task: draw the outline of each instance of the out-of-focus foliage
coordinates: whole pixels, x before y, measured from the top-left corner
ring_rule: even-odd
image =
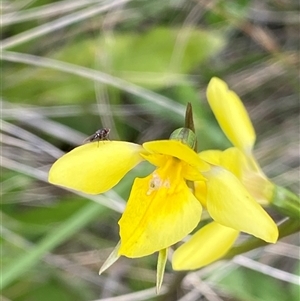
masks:
[[[222,280],[221,285],[225,290],[229,292],[238,300],[267,300],[265,301],[280,300],[286,301],[293,300],[297,300],[299,296],[299,286],[297,290],[297,285],[285,284],[274,278],[264,274],[244,268],[239,268],[233,272],[227,277]],[[235,286],[231,285],[235,282]]]
[[[161,89],[167,86],[173,86],[188,79],[188,74],[193,71],[194,67],[218,52],[224,44],[224,39],[218,31],[210,31],[193,28],[175,29],[171,28],[155,27],[149,31],[138,33],[132,32],[116,35],[112,38],[101,37],[97,39],[88,38],[72,42],[61,49],[56,53],[51,54],[55,59],[91,68],[95,67],[97,57],[109,56],[109,61],[99,65],[100,70],[108,71],[111,75],[142,86],[155,89]],[[17,102],[27,103],[30,98],[34,104],[56,104],[93,103],[94,86],[92,82],[73,76],[57,75],[57,71],[27,67],[13,71],[24,80],[16,81],[14,76],[10,75],[5,83],[3,91],[7,97]],[[188,39],[179,59],[177,59],[174,50],[179,34]],[[22,96],[18,92],[22,90]]]
[[[2,222],[1,247],[3,299],[19,301],[78,300],[99,300],[142,290],[145,295],[131,296],[129,300],[159,300],[153,288],[155,281],[156,256],[133,260],[122,258],[103,275],[98,276],[98,270],[118,240],[118,220],[128,197],[134,177],[147,175],[152,167],[142,164],[118,184],[116,188],[104,195],[92,197],[63,190],[47,184],[47,172],[55,159],[79,144],[98,129],[105,126],[111,128],[111,138],[141,143],[152,139],[167,138],[172,131],[184,124],[184,108],[188,102],[192,102],[199,149],[217,148],[224,149],[230,145],[217,125],[205,99],[205,89],[212,75],[221,77],[241,96],[250,114],[257,133],[256,156],[267,175],[276,183],[299,193],[299,115],[298,88],[299,44],[298,40],[299,20],[298,3],[291,1],[161,1],[119,0],[109,1],[91,0],[65,1],[35,0],[29,1],[3,1],[1,9],[3,50],[2,61],[2,149],[1,198]],[[295,300],[299,294],[299,235],[293,235],[276,244],[245,255],[256,263],[250,266],[254,271],[241,267],[235,268],[243,262],[232,260],[186,276],[174,273],[168,264],[164,282],[170,289],[162,286],[162,300],[176,300],[191,292],[195,292],[195,300],[209,300],[208,290],[224,300]],[[278,223],[284,217],[278,213],[271,212]],[[268,276],[260,272],[265,266],[270,267]]]

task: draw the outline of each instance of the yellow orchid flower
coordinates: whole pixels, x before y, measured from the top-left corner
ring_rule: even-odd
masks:
[[[120,228],[121,245],[119,250],[119,254],[129,257],[139,257],[148,255],[168,247],[179,241],[194,229],[200,221],[202,206],[187,186],[186,180],[194,181],[199,180],[204,180],[203,176],[197,172],[196,166],[204,171],[209,169],[209,165],[202,161],[192,149],[178,141],[172,140],[166,140],[164,141],[157,141],[147,142],[143,144],[144,149],[148,151],[149,155],[143,155],[145,159],[151,163],[156,165],[157,169],[150,175],[144,178],[139,178],[135,179],[126,208],[119,222]]]
[[[217,77],[211,79],[207,91],[207,95],[208,101],[218,121],[221,128],[233,145],[234,146],[222,152],[211,150],[201,153],[200,157],[208,162],[222,166],[236,175],[256,201],[263,205],[271,205],[283,214],[286,214],[292,218],[299,218],[300,210],[300,201],[299,197],[288,190],[272,183],[264,173],[253,155],[253,149],[256,137],[251,121],[239,97],[233,91],[229,90],[227,84]]]
[[[128,142],[118,141],[97,141],[79,146],[56,161],[51,168],[49,174],[49,182],[58,185],[92,194],[102,193],[110,189],[117,184],[126,173],[144,159],[157,166],[156,171],[144,178],[136,178],[134,182],[126,208],[119,222],[121,243],[118,249],[118,255],[123,255],[129,257],[139,257],[148,255],[166,248],[181,240],[195,228],[201,219],[202,207],[187,185],[185,180],[194,181],[203,181],[204,178],[199,171],[207,171],[211,167],[206,163],[187,145],[182,143],[182,139],[145,142],[142,146]]]
[[[208,84],[207,93],[207,98],[210,106],[220,126],[227,137],[232,143],[234,147],[228,149],[223,152],[217,151],[208,151],[202,154],[202,158],[210,158],[236,175],[254,198],[260,203],[265,205],[269,203],[273,196],[275,187],[263,172],[253,155],[253,149],[256,138],[255,132],[249,116],[242,102],[236,93],[230,90],[225,82],[218,78],[214,77]]]
[[[278,236],[278,230],[276,224],[257,202],[265,203],[271,199],[274,190],[274,186],[267,178],[257,163],[252,153],[256,137],[254,129],[245,108],[240,99],[233,91],[229,90],[227,84],[218,78],[212,78],[208,86],[207,93],[208,101],[220,126],[228,138],[235,146],[224,151],[212,150],[201,152],[198,157],[215,166],[203,174],[207,180],[206,182],[195,182],[195,195],[207,210],[214,221],[197,231],[188,242],[184,244],[175,251],[172,260],[173,268],[178,270],[195,269],[200,268],[215,261],[225,255],[234,243],[240,231],[251,234],[268,242],[276,243]],[[236,194],[230,192],[234,186]]]
[[[176,250],[173,255],[172,262],[173,269],[178,270],[186,270],[197,269],[209,264],[219,259],[226,254],[228,250],[232,247],[240,232],[241,231],[255,236],[270,243],[275,243],[278,238],[278,229],[275,223],[267,213],[256,201],[250,194],[235,175],[224,168],[214,164],[217,162],[210,159],[210,163],[214,165],[209,171],[202,173],[208,181],[204,182],[195,182],[195,195],[207,210],[214,221],[197,231],[188,242],[185,243]]]
[[[241,231],[273,243],[277,241],[278,231],[276,224],[258,203],[259,199],[267,199],[272,191],[272,185],[257,164],[252,154],[252,150],[255,140],[255,133],[248,115],[237,95],[228,89],[227,85],[219,79],[213,78],[209,84],[207,93],[210,104],[224,131],[235,147],[224,151],[208,151],[198,154],[193,150],[195,145],[195,135],[191,130],[184,128],[174,131],[168,140],[163,140],[146,142],[142,145],[121,141],[96,141],[101,131],[86,144],[76,148],[59,159],[52,166],[49,173],[49,182],[58,185],[92,194],[102,193],[112,188],[133,168],[144,159],[157,167],[152,173],[144,178],[135,178],[125,210],[119,222],[120,232],[120,241],[100,270],[100,274],[121,256],[135,258],[149,255],[159,251],[157,274],[157,290],[161,287],[167,256],[167,248],[180,241],[196,228],[201,218],[202,207],[206,208],[214,221],[202,228],[192,236],[191,240],[184,244],[175,251],[172,262],[174,269],[195,269],[208,264],[222,257],[231,247]],[[201,249],[200,256],[195,256],[195,251]],[[258,179],[263,179],[261,187],[257,184]],[[218,101],[223,102],[219,106]]]
[[[242,183],[233,168],[228,170],[226,165],[222,165],[221,159],[222,151],[206,151],[199,153],[199,157],[214,166],[207,172],[203,173],[207,181],[205,182],[195,182],[195,195],[207,210],[212,218],[224,226],[251,234],[268,242],[276,243],[278,236],[278,229],[274,222],[262,207],[258,204],[256,200]],[[218,204],[215,200],[221,200]]]

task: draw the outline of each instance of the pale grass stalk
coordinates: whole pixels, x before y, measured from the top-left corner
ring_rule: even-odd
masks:
[[[199,279],[206,279],[206,282],[212,286],[216,286],[217,288],[219,282],[241,266],[243,266],[258,272],[280,280],[294,284],[299,285],[300,281],[300,277],[296,275],[277,269],[267,265],[263,264],[243,255],[238,255],[233,259],[229,261],[224,261],[216,262],[213,264],[203,268],[201,270],[190,273],[184,278],[183,282],[184,286],[189,286],[193,285],[195,275]],[[247,254],[248,256],[257,257],[268,248],[274,249],[274,253],[281,255],[280,253],[275,252],[276,245],[270,245],[263,248],[256,249]],[[291,246],[286,244],[285,249],[286,249],[285,254],[290,255],[287,249]],[[292,253],[289,257],[293,258],[298,255],[296,255],[297,250],[295,250],[294,255]],[[194,296],[197,293],[190,293]],[[185,299],[181,300],[179,301],[184,301]]]
[[[152,298],[156,297],[156,288],[149,288],[151,289],[147,289],[140,291],[128,294],[124,294],[116,297],[105,298],[92,300],[95,301],[136,301],[153,300]],[[164,286],[162,286],[160,292],[160,296],[161,296],[167,293],[167,288]]]
[[[293,11],[287,11],[283,10],[279,11],[276,11],[269,9],[264,8],[257,5],[257,7],[249,7],[249,11],[248,18],[249,20],[253,20],[255,24],[256,23],[278,24],[282,23],[286,25],[298,25],[300,24],[299,13],[297,10]]]
[[[82,114],[82,106],[80,105],[42,106],[34,106],[36,105],[28,106],[20,106],[12,105],[7,102],[2,107],[1,115],[3,119],[15,119],[19,120],[20,116],[28,112],[39,115],[41,118],[50,117],[62,117],[77,116]],[[134,116],[142,114],[151,113],[158,113],[158,109],[154,107],[147,107],[143,104],[139,105],[133,105],[128,104],[124,105],[110,105],[111,111],[105,112],[113,116]],[[99,115],[98,111],[101,111],[105,109],[105,105],[99,104],[92,104],[85,106],[85,111],[93,115]]]
[[[147,100],[154,105],[166,109],[170,112],[180,116],[180,117],[184,116],[185,108],[184,106],[174,101],[169,98],[159,95],[159,94],[141,87],[133,84],[125,80],[118,78],[112,76],[99,71],[76,65],[64,62],[42,57],[26,54],[7,51],[2,51],[2,60],[9,61],[17,63],[24,63],[30,65],[57,70],[86,78],[106,84]]]
[[[180,66],[185,52],[188,41],[190,39],[190,35],[192,31],[191,29],[195,27],[201,17],[205,14],[207,10],[212,10],[212,7],[215,5],[216,1],[199,1],[195,6],[190,12],[184,21],[179,32],[178,32],[173,50],[170,61],[169,68],[169,72],[176,73],[177,70],[180,70]]]
[[[22,143],[22,148],[28,149],[34,147],[36,150],[39,149],[55,158],[57,158],[63,155],[63,152],[50,143],[41,138],[26,130],[20,127],[10,123],[3,120],[1,120],[1,129],[2,131],[10,134],[10,135],[18,137],[20,141],[18,143],[20,147]],[[2,143],[6,143],[5,139],[2,139],[6,137],[4,135],[1,139]],[[21,141],[22,139],[24,142],[23,144]],[[12,139],[12,136],[8,138]],[[12,142],[16,140],[10,140]],[[23,112],[23,116],[24,118],[24,114]],[[25,143],[27,142],[28,144]]]
[[[21,254],[13,259],[12,263],[6,264],[2,269],[2,277],[0,285],[1,289],[6,287],[19,278],[23,274],[37,263],[48,252],[67,240],[69,238],[75,235],[81,229],[105,212],[102,206],[92,202],[91,201],[70,216],[56,227],[50,229],[46,235],[41,239],[31,251]]]
[[[125,202],[115,191],[111,190],[101,195],[90,195],[86,194],[76,191],[65,188],[61,188],[70,191],[86,199],[88,199],[113,210],[114,211],[122,213],[125,207]],[[0,158],[1,166],[8,169],[21,173],[41,181],[48,183],[48,172],[49,166],[45,167],[46,170],[38,169],[21,163],[2,156]]]
[[[259,262],[245,256],[239,255],[233,258],[233,262],[239,265],[250,269],[269,276],[283,281],[286,282],[298,285],[300,284],[300,277],[296,275],[278,269]]]
[[[43,19],[44,18],[48,18],[75,10],[93,3],[99,3],[99,0],[87,0],[73,1],[68,0],[66,1],[62,1],[49,4],[21,11],[4,14],[2,16],[0,23],[2,26],[6,26],[27,21]],[[106,1],[101,1],[104,2]]]
[[[1,134],[0,137],[0,141],[1,143],[12,147],[17,148],[24,150],[29,151],[36,153],[39,151],[39,150],[36,145],[34,145],[23,140],[18,138],[13,137],[9,135]],[[61,156],[63,153],[64,152],[61,152]]]
[[[188,301],[197,300],[201,297],[203,296],[209,301],[222,301],[222,300],[212,288],[209,283],[204,280],[202,280],[198,277],[196,273],[190,273],[188,276],[188,285],[195,287],[191,289],[191,292],[186,294],[186,295],[176,301]]]
[[[101,277],[93,271],[85,267],[86,266],[79,265],[68,259],[62,255],[57,255],[49,252],[44,254],[42,260],[48,264],[56,267],[61,270],[65,271],[70,274],[66,279],[69,277],[75,278],[74,277],[83,279],[98,286],[103,286],[105,282],[104,276]],[[37,246],[23,237],[14,232],[9,229],[5,228],[4,226],[0,226],[1,232],[1,237],[8,242],[27,252],[34,250]],[[111,285],[107,288],[115,293],[118,292],[123,291],[127,288],[120,283],[111,278]],[[64,277],[64,273],[59,276]]]
[[[201,294],[198,289],[193,289],[191,290],[184,295],[184,296],[177,300],[175,301],[196,301],[201,300],[200,297],[201,299]]]
[[[295,259],[300,260],[300,247],[296,245],[294,245],[287,243],[279,241],[274,245],[270,245],[265,247],[265,251],[270,253],[287,257]]]
[[[1,7],[3,10],[4,11],[8,9],[11,10],[21,10],[27,7],[28,6],[32,5],[39,0],[23,0],[21,1],[2,1],[1,3]],[[6,2],[10,2],[9,4]]]
[[[7,179],[2,180],[1,185],[0,198],[2,198],[2,204],[6,204],[7,200],[4,201],[3,199],[3,195],[4,195],[10,191],[12,190],[16,190],[17,189],[28,185],[29,180],[21,175],[15,175],[17,176],[13,176]],[[20,199],[19,202],[22,202]]]
[[[40,115],[28,110],[20,111],[20,115],[16,116],[16,119],[37,129],[40,131],[44,132],[69,143],[73,145],[77,145],[81,144],[86,137],[84,134],[60,123],[41,117]],[[44,144],[51,144],[45,141]]]
[[[114,2],[108,1],[108,4],[102,5],[96,5],[72,14],[67,15],[55,20],[41,25],[34,28],[13,36],[2,41],[2,49],[6,49],[12,47],[14,47],[21,44],[32,40],[38,37],[43,36],[51,32],[54,32],[72,24],[97,15],[97,14],[105,12],[120,5],[127,3],[130,0],[115,0]]]

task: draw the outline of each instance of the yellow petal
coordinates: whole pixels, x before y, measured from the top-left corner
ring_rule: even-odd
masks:
[[[255,132],[248,114],[242,102],[236,93],[230,90],[225,82],[218,78],[214,77],[209,83],[207,90],[207,98],[210,106],[221,128],[233,145],[241,149],[244,153],[249,153],[252,149],[255,142]]]
[[[260,206],[236,177],[228,171],[220,167],[213,167],[210,171],[205,173],[204,175],[207,179],[207,209],[212,218],[217,222],[228,227],[251,234],[268,242],[276,243],[278,236],[278,229],[275,223],[262,207]]]
[[[206,182],[204,181],[195,181],[194,184],[194,193],[196,198],[200,201],[202,205],[206,208],[207,204],[207,191]]]
[[[182,161],[183,167],[182,171],[184,179],[191,181],[206,181],[206,180],[202,174],[201,174],[197,168],[193,167],[190,165]]]
[[[118,183],[126,173],[144,159],[140,156],[140,152],[144,151],[140,145],[121,141],[100,141],[82,145],[74,149],[57,160],[52,166],[49,172],[49,182],[58,185],[91,194],[97,194],[102,193],[110,189]]]
[[[181,160],[193,166],[198,167],[201,171],[205,171],[210,168],[208,164],[202,160],[200,158],[195,151],[194,152],[191,148],[179,141],[173,140],[159,140],[157,141],[152,141],[144,143],[143,146],[146,150],[152,153],[156,153],[161,154],[172,156]]]
[[[231,147],[222,152],[221,156],[220,157],[220,165],[224,167],[233,173],[241,180],[245,173],[259,173],[266,178],[266,177],[253,156],[252,153],[247,154],[247,155],[237,148],[235,147]]]
[[[224,151],[221,156],[220,165],[230,171],[236,176],[237,176],[242,183],[247,189],[257,202],[261,204],[268,204],[272,198],[274,193],[274,184],[270,182],[258,165],[253,156],[247,156],[238,149],[233,147]]]
[[[240,232],[231,228],[225,227],[215,222],[213,222],[208,224],[195,233],[188,242],[185,243],[176,250],[173,254],[172,261],[172,265],[174,270],[189,270],[198,269],[211,263],[215,261],[224,256],[231,247],[232,247]]]
[[[239,149],[235,147],[231,147],[222,152],[221,156],[220,157],[220,165],[228,170],[233,173],[236,177],[242,181],[244,172],[247,167],[247,157]]]
[[[199,153],[198,152],[198,156],[203,160],[211,164],[216,165],[220,165],[220,161],[222,153],[222,151],[218,150],[205,150],[207,151],[203,151]]]
[[[201,173],[199,172],[198,168],[192,166],[184,162],[182,162],[182,168],[183,178],[187,180],[194,181],[205,181],[205,179]],[[155,153],[156,154],[141,154],[142,157],[149,162],[154,165],[158,167],[165,165],[166,161],[171,158],[172,158],[172,156],[159,154]]]
[[[155,154],[147,153],[145,154],[141,154],[142,157],[153,165],[159,167],[164,165],[169,156],[160,154]]]
[[[180,163],[173,159],[168,162],[169,166],[163,168],[159,168],[146,178],[137,178],[134,183],[126,208],[119,222],[120,227],[121,245],[119,254],[129,257],[140,257],[148,255],[168,247],[179,241],[194,229],[200,220],[202,209],[200,202],[196,199],[187,186],[180,173]]]

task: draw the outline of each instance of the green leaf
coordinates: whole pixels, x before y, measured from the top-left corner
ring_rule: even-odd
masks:
[[[244,268],[240,268],[235,270],[234,270],[224,278],[221,282],[222,287],[223,287],[232,294],[232,296],[238,300],[245,301],[289,301],[288,293],[281,287],[281,283],[279,280],[252,270]]]
[[[53,277],[48,275],[47,282],[42,282],[34,281],[33,283],[27,282],[28,278],[24,279],[23,285],[23,289],[18,291],[17,296],[10,291],[5,294],[9,297],[11,295],[14,297],[13,300],[18,301],[39,301],[37,300],[50,301],[56,300],[63,301],[76,301],[92,299],[94,297],[84,286],[77,283],[77,286],[73,285],[72,288],[64,283],[64,279],[57,279]]]
[[[30,249],[28,253],[26,253],[12,261],[10,264],[2,267],[2,280],[0,286],[2,288],[6,287],[15,280],[22,276],[25,272],[37,263],[42,258],[44,254],[50,251],[69,238],[75,234],[81,229],[97,217],[104,213],[105,208],[96,203],[92,202],[79,210],[75,213],[68,219],[57,227],[53,228],[34,248]]]
[[[217,53],[225,45],[223,37],[215,31],[205,31],[194,28],[174,29],[159,27],[142,34],[131,34],[115,36],[113,41],[102,45],[106,53],[110,54],[110,59],[112,63],[112,69],[115,75],[136,84],[148,87],[148,88],[157,89],[177,83],[185,78],[183,74],[191,72],[195,67],[205,60]]]

